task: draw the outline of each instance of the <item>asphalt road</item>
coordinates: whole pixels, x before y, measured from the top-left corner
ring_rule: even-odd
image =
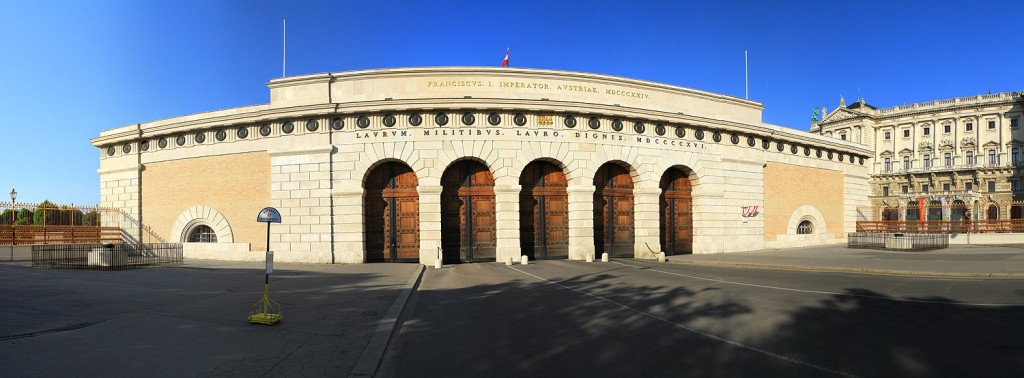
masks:
[[[382,376],[492,376],[783,377],[822,376],[904,377],[1021,376],[1024,372],[1024,280],[904,277],[661,264],[632,260],[617,260],[610,263],[588,263],[572,261],[544,261],[510,267],[492,263],[467,264],[427,270],[403,317],[403,322],[379,372]]]

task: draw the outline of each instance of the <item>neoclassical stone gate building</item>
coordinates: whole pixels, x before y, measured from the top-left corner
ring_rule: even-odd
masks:
[[[270,103],[172,118],[107,130],[91,141],[99,150],[102,205],[121,208],[138,219],[125,227],[129,235],[186,243],[188,256],[227,259],[260,259],[266,246],[264,225],[254,221],[258,210],[268,205],[280,209],[284,222],[272,229],[271,244],[278,260],[329,263],[388,261],[432,262],[504,261],[524,254],[536,259],[583,259],[587,254],[650,258],[661,252],[668,254],[726,252],[838,242],[854,229],[857,206],[866,204],[871,151],[861,145],[762,123],[760,102],[668,85],[603,75],[549,70],[472,67],[436,67],[368,70],[287,77],[270,81]]]

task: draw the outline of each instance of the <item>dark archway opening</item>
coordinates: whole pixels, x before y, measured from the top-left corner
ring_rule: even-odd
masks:
[[[476,161],[463,160],[454,163],[447,168],[441,178],[442,191],[441,195],[442,257],[444,263],[496,261],[496,214],[493,176],[486,166]]]
[[[532,260],[555,259],[568,259],[568,207],[567,180],[563,171],[557,165],[543,161],[535,161],[526,166],[520,178],[521,191],[520,196],[520,245],[522,253]]]
[[[366,262],[417,262],[419,258],[419,199],[417,191],[418,181],[416,174],[407,165],[396,162],[389,162],[379,166],[369,173],[365,184],[364,211]]]
[[[595,250],[597,257],[606,252],[612,257],[634,257],[633,182],[628,169],[614,163],[605,163],[596,172],[594,180],[595,189],[594,198],[594,234]]]
[[[692,185],[688,173],[678,168],[670,168],[662,177],[660,184],[661,191],[660,198],[660,237],[661,250],[667,255],[692,254],[693,230],[692,201]]]

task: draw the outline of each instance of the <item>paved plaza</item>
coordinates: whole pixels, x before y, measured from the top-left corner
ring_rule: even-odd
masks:
[[[112,272],[31,268],[27,262],[0,262],[0,360],[5,376],[478,376],[623,376],[766,376],[962,376],[971,372],[993,377],[1024,369],[1024,279],[1024,245],[999,246],[957,246],[930,252],[897,252],[849,249],[836,246],[725,254],[670,256],[668,264],[621,258],[611,262],[543,261],[509,267],[495,263],[458,264],[421,272],[418,264],[278,264],[271,278],[272,297],[283,304],[284,321],[272,327],[247,324],[245,317],[262,292],[263,263],[188,260],[184,266]],[[403,315],[393,338],[388,316]],[[422,277],[407,303],[402,291]]]

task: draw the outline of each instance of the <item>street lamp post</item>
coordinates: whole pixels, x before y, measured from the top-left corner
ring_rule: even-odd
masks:
[[[11,203],[11,212],[12,216],[11,229],[11,241],[12,245],[16,245],[15,221],[15,202],[17,195],[17,193],[13,187],[10,193]]]

